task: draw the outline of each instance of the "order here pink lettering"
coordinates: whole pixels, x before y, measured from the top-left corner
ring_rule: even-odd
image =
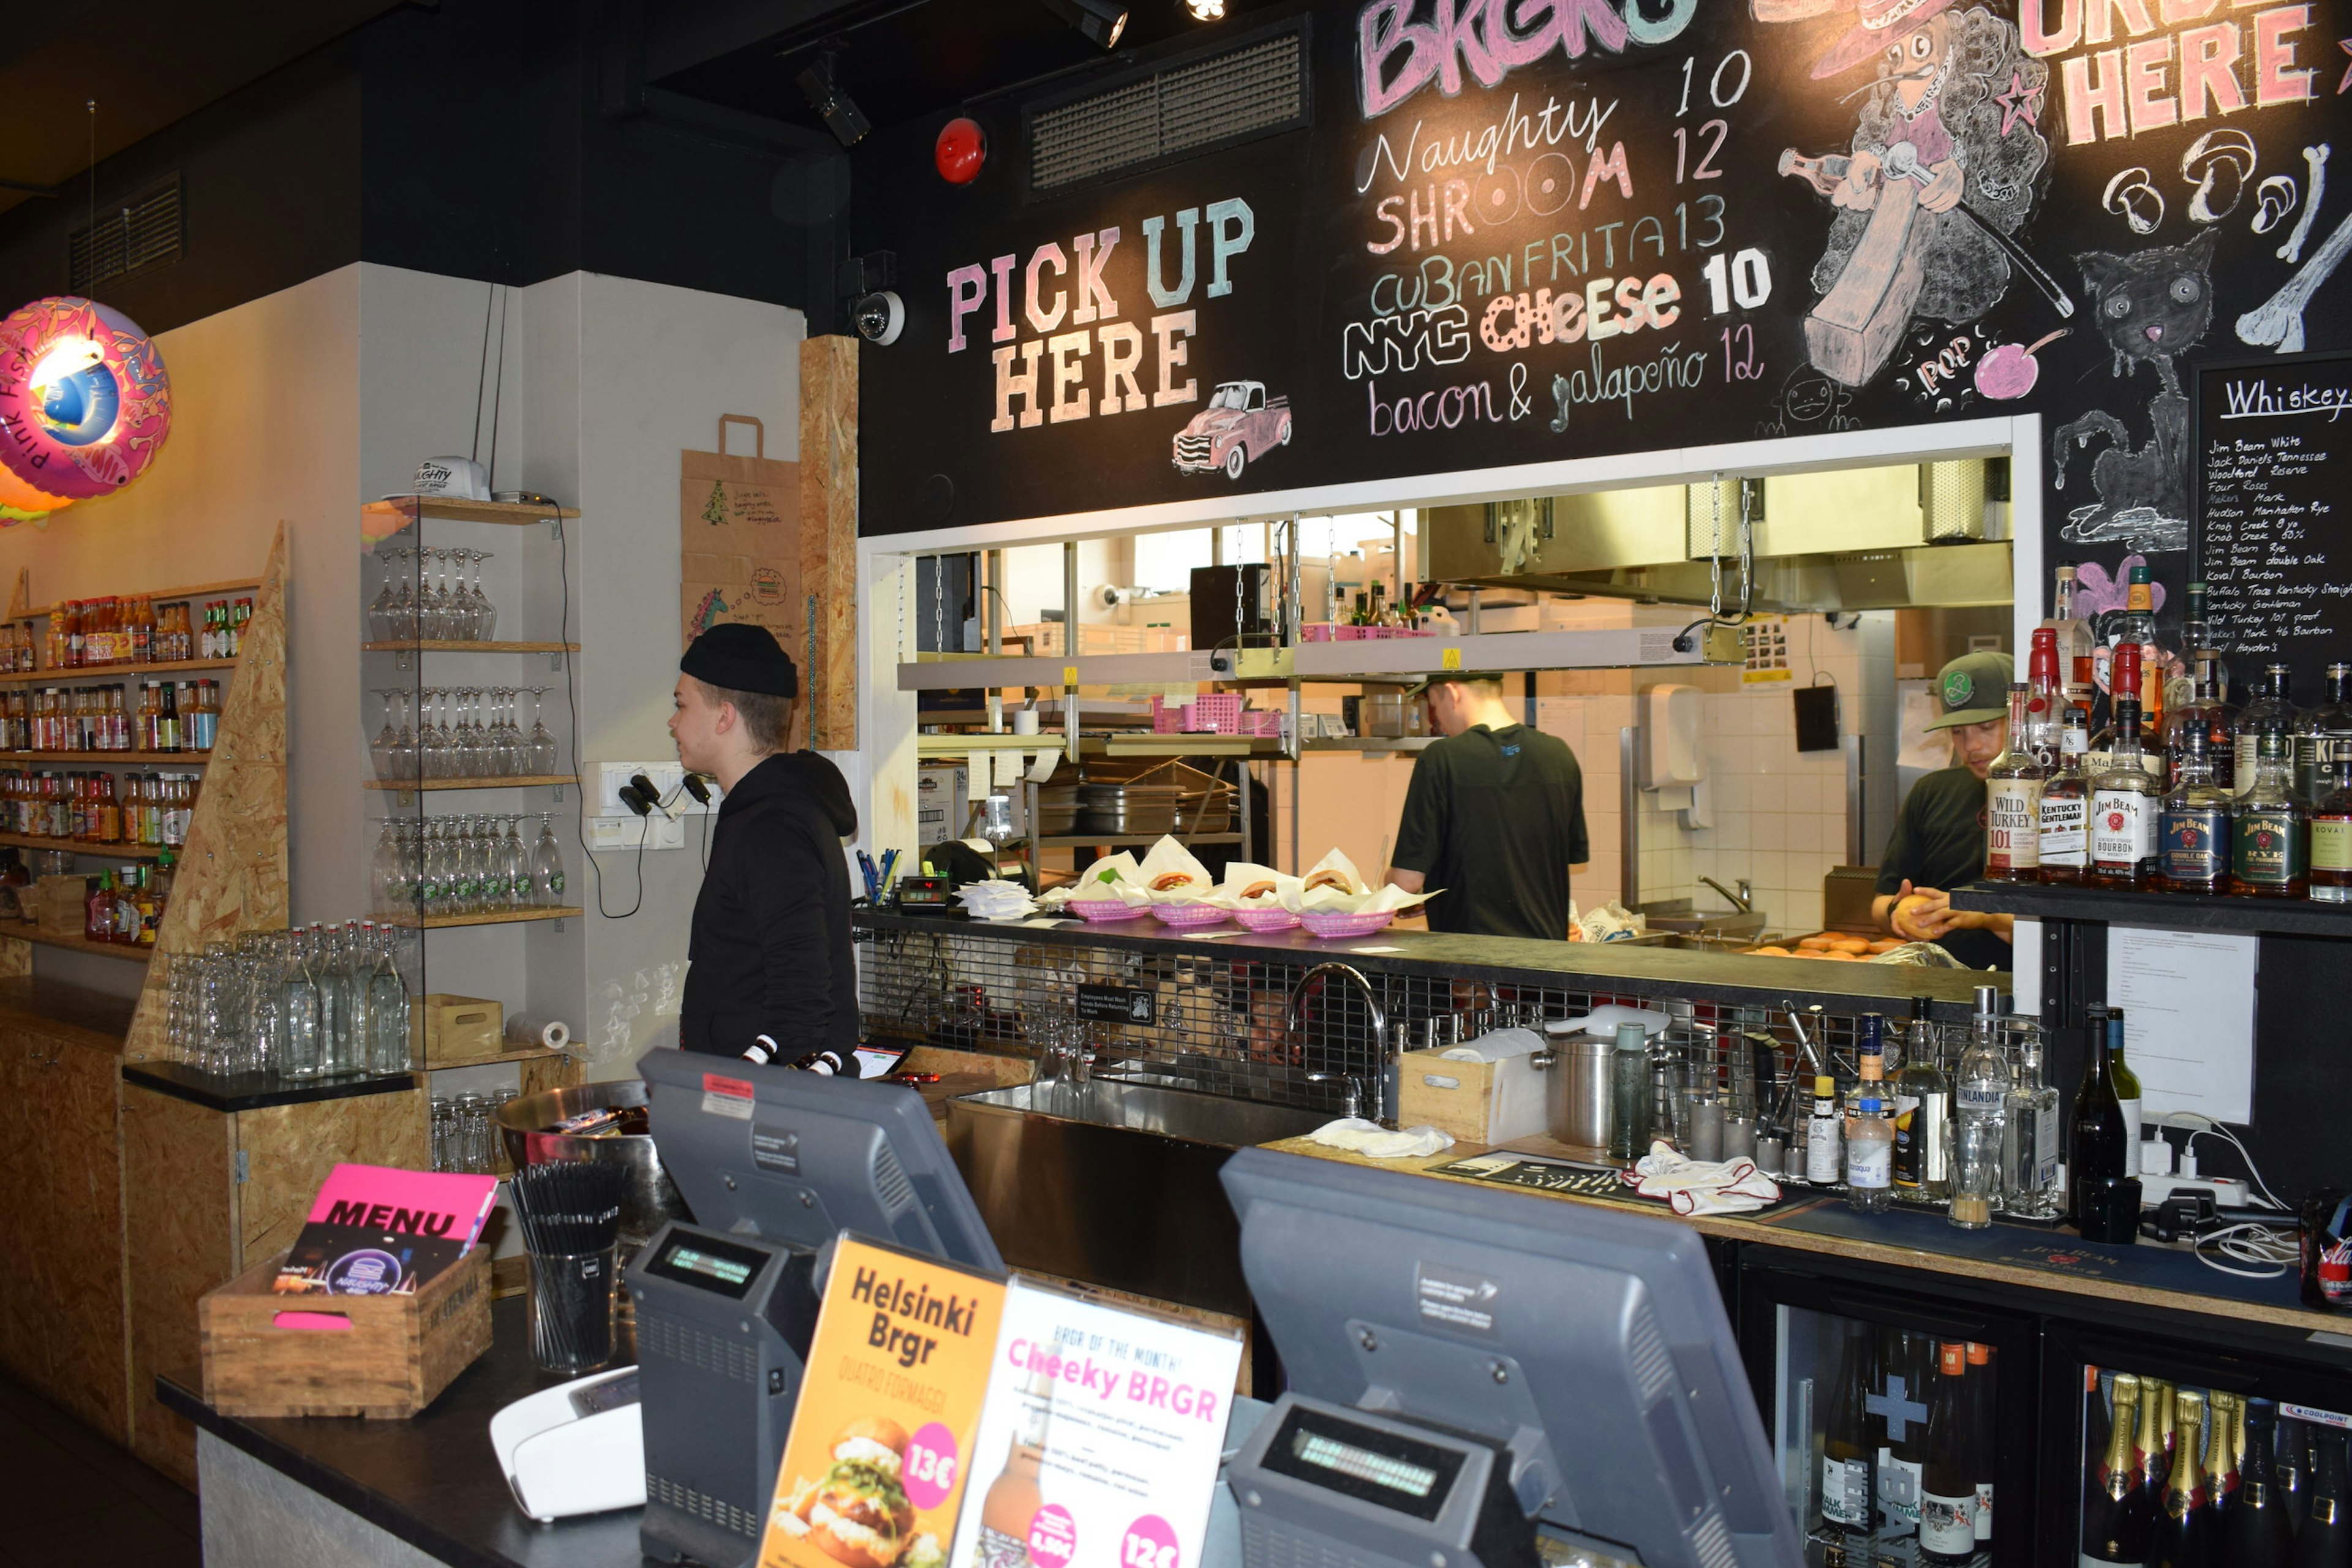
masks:
[[[1217,1419],[1222,1398],[1218,1389],[1199,1387],[1140,1371],[1125,1372],[1084,1356],[1067,1356],[1025,1339],[1015,1339],[1008,1350],[1008,1361],[1015,1370],[1040,1373],[1055,1381],[1089,1392],[1106,1402],[1123,1394],[1128,1402],[1206,1421]]]

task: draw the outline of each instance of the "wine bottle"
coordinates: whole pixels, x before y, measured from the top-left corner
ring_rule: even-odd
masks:
[[[1967,1564],[1976,1551],[1977,1489],[1972,1460],[1975,1444],[1969,1430],[1966,1348],[1961,1342],[1945,1342],[1938,1345],[1938,1373],[1929,1403],[1927,1463],[1923,1467],[1920,1509],[1920,1557],[1926,1562],[1947,1564]]]
[[[1876,1447],[1871,1430],[1867,1402],[1874,1356],[1869,1326],[1849,1320],[1835,1387],[1824,1426],[1822,1522],[1826,1531],[1865,1537],[1873,1531],[1874,1468]]]
[[[2108,1009],[2096,1005],[2088,1009],[2084,1075],[2078,1089],[2069,1131],[2068,1167],[2071,1220],[2084,1239],[2113,1243],[2126,1238],[2115,1234],[2125,1220],[2116,1215],[2110,1189],[2103,1184],[2127,1174],[2131,1153],[2128,1130],[2114,1082],[2106,1042]],[[2136,1237],[2137,1203],[2127,1218]]]
[[[2242,1415],[2246,1436],[2238,1491],[2226,1511],[2221,1534],[2221,1561],[2234,1568],[2287,1568],[2292,1560],[2293,1530],[2273,1460],[2276,1407],[2270,1400],[2248,1399]]]
[[[1981,1549],[1992,1541],[1996,1524],[1994,1507],[1994,1474],[1997,1448],[1996,1397],[1990,1345],[1970,1341],[1964,1345],[1966,1369],[1964,1384],[1969,1412],[1967,1428],[1970,1436],[1970,1466],[1976,1497],[1976,1512],[1972,1523],[1975,1541]]]
[[[2176,1390],[2172,1400],[2177,1445],[2160,1510],[2155,1520],[2147,1568],[2211,1568],[2203,1551],[2202,1509],[2204,1501],[2199,1485],[2199,1458],[2205,1412],[2205,1397],[2195,1390]]]
[[[2127,1130],[2126,1173],[2136,1177],[2141,1173],[2141,1143],[2143,1133],[2143,1097],[2140,1080],[2127,1063],[2124,1009],[2110,1006],[2107,1024],[2107,1045],[2110,1072]]]
[[[2310,1447],[2310,1427],[2305,1422],[2282,1415],[2277,1421],[2273,1436],[2273,1466],[2279,1491],[2292,1529],[2299,1531],[2307,1517],[2314,1481]]]
[[[2082,1564],[2142,1564],[2150,1542],[2151,1506],[2138,1466],[2135,1462],[2133,1420],[2140,1401],[2140,1378],[2128,1373],[2115,1375],[2113,1394],[2114,1418],[2105,1450],[2097,1462],[2094,1486],[2085,1507],[2081,1542]]]
[[[1936,1375],[1936,1355],[1933,1337],[1922,1332],[1905,1331],[1893,1333],[1893,1353],[1886,1356],[1886,1447],[1882,1452],[1877,1478],[1881,1539],[1916,1536],[1918,1528],[1920,1486],[1927,1453],[1926,1404]],[[1904,1408],[1906,1405],[1920,1413],[1916,1416]]]
[[[2295,1539],[2292,1568],[2346,1568],[2352,1563],[2352,1495],[2347,1495],[2346,1436],[2337,1431],[2315,1429],[2311,1435],[2315,1452],[2313,1486],[2309,1511]]]

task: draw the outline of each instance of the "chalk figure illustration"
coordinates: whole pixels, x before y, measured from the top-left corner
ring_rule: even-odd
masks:
[[[1812,184],[1837,210],[1812,280],[1822,297],[1804,322],[1808,353],[1816,368],[1846,385],[1862,385],[1883,371],[1914,319],[1970,323],[2006,296],[2012,273],[2022,272],[2062,317],[2073,314],[2073,300],[2015,237],[2033,209],[2051,150],[2037,123],[2047,100],[2048,67],[2023,52],[2017,27],[1982,6],[1957,9],[1951,0],[1861,0],[1856,22],[1812,68],[1815,79],[1832,79],[1875,58],[1850,153],[1814,159],[1784,152],[1780,172]]]
[[[2184,551],[2188,538],[2189,406],[2175,361],[2202,339],[2214,317],[2210,268],[2219,232],[2208,227],[2184,245],[2158,247],[2122,256],[2095,251],[2077,257],[2095,321],[2111,354],[2111,374],[2119,379],[2134,378],[2142,366],[2153,367],[2159,386],[2148,404],[2149,433],[2145,445],[2135,447],[2133,434],[2117,415],[2095,408],[2060,427],[2053,436],[2053,482],[2062,492],[2067,485],[2069,460],[2101,437],[2109,444],[2093,461],[2089,478],[2097,500],[2073,509],[2060,533],[2074,543],[2126,541],[2137,551]]]
[[[1206,406],[1174,437],[1172,462],[1179,472],[1223,472],[1229,480],[1239,480],[1248,464],[1291,442],[1293,432],[1292,413],[1287,396],[1268,396],[1263,382],[1232,381],[1217,384]]]
[[[2348,215],[2270,300],[2241,316],[2235,325],[2235,336],[2251,346],[2273,348],[2283,353],[2301,353],[2305,345],[2305,313],[2316,291],[2331,279],[2352,249],[2352,215]],[[2277,252],[2282,259],[2298,259],[2324,195],[2324,173],[2329,148],[2325,144],[2305,150],[2309,167],[2312,191],[2302,217],[2289,242]]]

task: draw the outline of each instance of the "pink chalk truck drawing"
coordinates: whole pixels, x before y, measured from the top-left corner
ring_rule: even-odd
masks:
[[[1195,473],[1222,470],[1230,480],[1239,481],[1247,464],[1292,441],[1293,423],[1289,401],[1286,396],[1268,396],[1262,382],[1236,380],[1217,384],[1207,405],[1173,439],[1173,464],[1180,472]]]

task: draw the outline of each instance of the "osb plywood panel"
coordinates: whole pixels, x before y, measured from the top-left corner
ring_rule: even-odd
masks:
[[[809,600],[817,665],[808,672],[805,694],[811,745],[822,750],[848,750],[856,747],[856,707],[857,500],[857,338],[821,335],[805,340],[802,347],[799,462],[803,584]]]
[[[0,936],[0,977],[29,976],[32,973],[32,942],[11,936]]]
[[[45,1387],[48,1373],[46,1305],[40,1287],[41,1252],[45,1238],[42,1219],[48,1214],[47,1171],[29,1139],[0,1138],[0,1190],[12,1197],[0,1206],[0,1366],[27,1384]],[[37,1042],[15,1031],[0,1033],[0,1100],[12,1106],[35,1107],[35,1085],[46,1053]]]
[[[579,1059],[566,1053],[545,1057],[528,1058],[520,1064],[520,1093],[526,1096],[552,1089],[575,1086],[583,1080],[583,1068]]]
[[[427,1096],[421,1087],[405,1091],[242,1111],[235,1117],[236,1146],[247,1154],[247,1179],[238,1190],[238,1268],[290,1247],[319,1188],[336,1163],[348,1163],[423,1170],[430,1168]]]
[[[131,1084],[123,1089],[124,1186],[132,1388],[148,1390],[157,1373],[168,1373],[190,1387],[200,1386],[201,1366],[196,1303],[202,1295],[237,1273],[232,1117]],[[193,1427],[143,1394],[131,1404],[131,1445],[141,1458],[192,1488],[195,1483]]]
[[[286,616],[285,613],[286,531],[281,522],[272,542],[177,873],[156,942],[159,952],[194,952],[245,931],[283,929],[287,922],[287,857]],[[163,1056],[167,964],[151,964],[125,1053],[135,1061]]]
[[[119,1061],[114,1055],[71,1045],[58,1053],[29,1103],[41,1107],[39,1138],[49,1170],[45,1293],[54,1313],[47,1332],[50,1373],[48,1391],[58,1402],[118,1442],[129,1439],[130,1371],[125,1299],[121,1152],[118,1131]]]

